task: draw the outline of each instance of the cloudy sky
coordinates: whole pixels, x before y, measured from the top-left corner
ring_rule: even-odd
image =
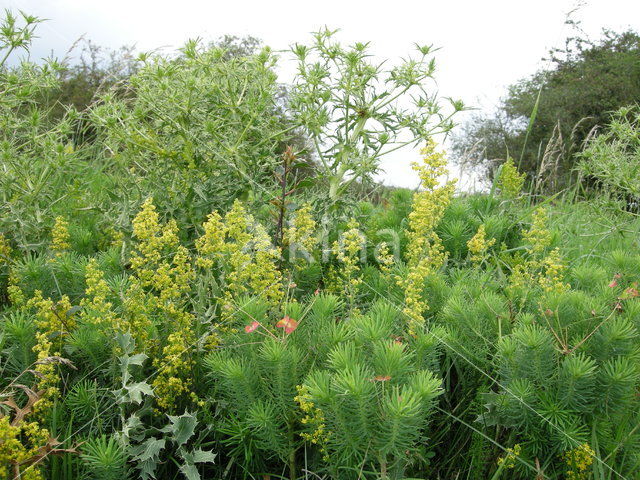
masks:
[[[62,56],[73,42],[83,35],[100,45],[115,47],[134,44],[141,52],[159,48],[171,50],[180,46],[188,38],[212,39],[224,34],[251,35],[258,37],[275,50],[284,50],[293,43],[310,42],[309,33],[325,26],[342,29],[340,39],[347,43],[358,41],[372,41],[372,52],[382,58],[394,59],[409,54],[414,43],[440,46],[437,56],[437,87],[441,95],[459,98],[471,106],[488,109],[495,105],[509,84],[546,66],[542,59],[551,47],[563,46],[563,39],[574,32],[565,23],[567,16],[578,21],[586,34],[597,40],[603,27],[618,31],[630,27],[640,31],[640,0],[447,0],[396,1],[326,0],[312,2],[248,0],[240,1],[152,0],[0,0],[0,7],[22,10],[49,20],[38,29],[40,38],[34,44],[32,57]],[[412,187],[416,181],[408,166],[415,152],[407,152],[385,161],[385,183]],[[283,52],[279,74],[283,81],[290,80],[294,67]]]

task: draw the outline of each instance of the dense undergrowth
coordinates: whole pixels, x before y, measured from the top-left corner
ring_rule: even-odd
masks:
[[[0,347],[2,354],[0,438],[0,477],[13,479],[236,478],[632,479],[640,469],[640,293],[639,218],[618,205],[620,198],[577,198],[578,190],[542,199],[522,193],[524,179],[512,161],[505,163],[490,193],[454,196],[455,182],[441,183],[447,160],[430,138],[432,132],[449,128],[449,117],[436,114],[436,127],[428,129],[428,117],[388,110],[387,91],[353,117],[350,102],[343,103],[342,129],[326,137],[338,87],[358,101],[370,98],[376,69],[367,65],[364,44],[343,51],[325,31],[310,52],[326,60],[308,66],[305,48],[295,47],[302,71],[289,111],[278,104],[270,52],[230,59],[221,49],[200,51],[191,43],[177,59],[148,57],[126,86],[111,87],[85,111],[50,117],[41,98],[56,87],[55,65],[26,65],[1,71],[2,199],[0,225]],[[376,165],[367,163],[391,140],[367,129],[364,118],[429,139],[415,168],[422,187],[415,192],[399,189],[374,195],[363,187]],[[410,62],[390,75],[400,96],[431,75],[433,66]],[[282,147],[302,130],[316,147],[316,156]],[[592,164],[607,143],[606,136],[584,154]],[[354,185],[369,193],[356,196]]]

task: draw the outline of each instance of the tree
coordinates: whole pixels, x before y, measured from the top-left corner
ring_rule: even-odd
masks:
[[[629,30],[621,33],[605,30],[601,39],[595,43],[581,36],[567,38],[564,48],[551,50],[549,61],[553,67],[538,72],[510,86],[496,113],[475,116],[454,140],[454,150],[459,160],[464,158],[474,165],[483,165],[491,177],[494,167],[509,155],[516,158],[522,171],[527,173],[530,181],[549,190],[559,189],[568,183],[575,163],[574,154],[581,149],[586,139],[609,120],[611,111],[640,101],[640,36],[635,31]],[[474,145],[482,146],[473,150]]]

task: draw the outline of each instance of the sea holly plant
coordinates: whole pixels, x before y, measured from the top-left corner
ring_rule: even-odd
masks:
[[[417,46],[417,57],[404,59],[399,65],[389,68],[383,62],[373,62],[368,43],[358,43],[346,48],[334,39],[335,32],[326,28],[314,34],[314,42],[309,46],[297,44],[291,48],[298,61],[297,73],[291,93],[289,106],[292,117],[304,130],[314,145],[320,176],[328,183],[329,199],[335,203],[354,182],[369,182],[377,171],[382,157],[403,147],[419,145],[435,134],[448,132],[453,126],[452,116],[465,108],[461,101],[447,99],[451,106],[445,110],[443,101],[433,92],[428,91],[426,83],[434,79],[435,65],[431,46]]]
[[[197,480],[201,478],[198,464],[213,463],[216,455],[210,451],[204,450],[196,446],[201,436],[195,434],[198,423],[197,414],[185,411],[182,415],[167,415],[168,422],[164,427],[158,428],[152,425],[150,402],[144,401],[154,396],[152,387],[146,381],[132,382],[133,368],[142,367],[148,356],[142,353],[133,354],[136,347],[134,338],[128,333],[118,333],[117,342],[123,354],[119,357],[121,370],[122,388],[113,392],[121,406],[121,419],[122,429],[116,439],[138,471],[140,478],[144,480],[158,478],[160,467],[169,458],[177,465],[179,470],[187,480]],[[125,405],[141,406],[129,416]],[[92,469],[97,470],[95,457],[86,459]]]

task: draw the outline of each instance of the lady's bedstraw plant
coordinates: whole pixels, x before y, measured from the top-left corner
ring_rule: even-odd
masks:
[[[133,222],[133,232],[137,242],[135,251],[131,259],[131,265],[135,275],[130,288],[131,299],[136,299],[133,320],[143,320],[143,324],[133,329],[145,339],[144,328],[155,327],[161,346],[161,353],[152,361],[158,373],[153,382],[157,403],[160,408],[172,411],[179,399],[190,392],[193,361],[189,353],[195,342],[195,335],[192,328],[194,321],[193,315],[186,310],[186,299],[195,275],[188,250],[179,243],[178,228],[175,221],[171,220],[165,224],[161,224],[152,199],[147,199]],[[163,322],[154,326],[151,318],[160,318]]]
[[[311,210],[311,205],[307,203],[297,210],[289,226],[284,233],[283,245],[289,249],[289,259],[293,264],[297,266],[313,260],[313,252],[318,243],[316,232],[317,223],[313,218]]]
[[[248,293],[263,297],[272,308],[278,305],[283,295],[281,275],[276,265],[281,253],[271,244],[271,240],[264,227],[249,214],[241,202],[237,201],[223,219],[216,211],[210,214],[204,225],[204,233],[196,242],[196,248],[199,254],[195,264],[205,269],[216,269],[220,271],[224,291],[222,317],[227,319],[232,312],[236,300],[241,296]]]
[[[332,290],[346,293],[349,305],[353,307],[355,303],[357,290],[362,281],[359,275],[360,269],[361,253],[365,247],[365,240],[355,219],[351,219],[347,225],[347,229],[341,236],[339,241],[334,242],[332,250],[340,264],[340,267],[333,270],[332,273],[333,281]]]
[[[60,256],[64,252],[70,248],[70,244],[69,224],[67,220],[61,216],[56,217],[54,225],[51,232],[51,248],[55,253],[56,256]]]
[[[453,127],[451,116],[464,108],[462,102],[450,100],[452,111],[446,115],[438,98],[427,92],[426,83],[434,79],[435,65],[430,46],[417,46],[417,59],[409,58],[397,66],[389,69],[382,63],[372,63],[368,43],[357,43],[347,49],[334,40],[335,31],[324,29],[314,34],[315,40],[311,46],[295,45],[291,48],[298,61],[298,70],[291,94],[290,109],[296,122],[302,126],[314,144],[320,174],[327,183],[330,202],[334,202],[355,182],[367,183],[378,169],[381,157],[406,146],[415,146],[437,133],[446,132]]]
[[[502,196],[507,199],[516,199],[521,193],[525,178],[525,173],[519,173],[518,169],[514,163],[513,159],[510,156],[502,165],[498,174],[497,181],[497,185]]]
[[[520,292],[526,294],[532,286],[537,285],[547,292],[563,292],[569,288],[567,284],[563,283],[563,273],[566,268],[561,258],[558,248],[548,251],[552,241],[551,233],[547,227],[547,211],[541,207],[534,212],[532,225],[523,236],[527,253],[527,257],[525,261],[516,265],[513,269],[509,281],[509,290],[515,293]]]
[[[469,250],[471,262],[475,264],[480,265],[486,260],[489,249],[494,245],[496,241],[494,238],[488,239],[486,237],[485,225],[483,223],[478,229],[477,233],[466,243]]]
[[[423,151],[423,164],[413,163],[414,170],[418,172],[423,190],[414,194],[412,210],[409,215],[409,227],[406,233],[408,241],[406,255],[407,273],[397,279],[398,284],[405,290],[405,306],[403,310],[408,319],[408,333],[414,335],[419,332],[424,324],[424,312],[429,308],[427,303],[421,298],[425,279],[441,268],[446,260],[446,254],[435,229],[452,197],[455,186],[455,181],[450,181],[441,187],[439,183],[439,178],[446,173],[446,160],[443,152],[436,152],[436,146],[434,141],[430,139]]]

